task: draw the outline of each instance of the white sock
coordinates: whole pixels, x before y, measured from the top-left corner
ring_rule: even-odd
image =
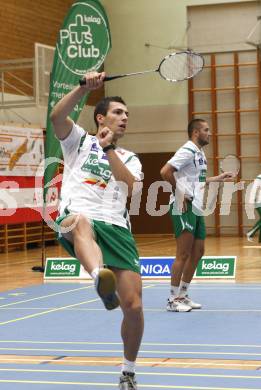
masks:
[[[99,273],[100,269],[98,266],[97,268],[93,269],[92,273],[91,271],[91,276],[94,281],[95,281]]]
[[[183,298],[188,294],[188,290],[190,285],[190,283],[187,283],[183,281],[180,282],[179,291],[179,297]]]
[[[171,286],[170,293],[170,297],[174,299],[179,296],[179,287],[175,286]]]
[[[122,366],[122,368],[121,372],[128,372],[135,373],[135,370],[136,362],[129,361],[125,358],[124,358]]]

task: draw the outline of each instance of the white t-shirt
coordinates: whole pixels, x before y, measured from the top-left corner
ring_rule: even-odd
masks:
[[[256,191],[255,196],[255,208],[257,208],[261,207],[261,174],[259,174],[256,178],[253,184]]]
[[[127,184],[123,185],[117,183],[111,171],[107,156],[103,151],[96,136],[89,135],[78,125],[74,124],[72,130],[66,139],[60,142],[64,158],[64,169],[59,210],[59,216],[66,210],[73,214],[81,213],[88,218],[105,222],[128,228],[128,214],[126,209],[127,193]],[[142,180],[141,164],[137,156],[133,153],[119,147],[114,150],[121,160],[136,179],[138,181]]]
[[[203,204],[205,185],[206,181],[207,163],[206,157],[204,151],[198,148],[196,144],[191,141],[187,141],[175,154],[168,162],[172,166],[178,171],[173,173],[176,181],[176,198],[178,193],[183,194],[188,198],[190,198],[194,207],[200,211],[203,209]],[[175,202],[175,195],[171,193],[170,199],[170,203]]]

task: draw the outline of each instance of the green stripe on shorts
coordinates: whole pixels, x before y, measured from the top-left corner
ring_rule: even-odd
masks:
[[[185,231],[192,233],[196,239],[200,239],[204,240],[206,237],[206,232],[204,218],[203,216],[199,216],[193,213],[192,206],[192,202],[187,202],[187,211],[181,214],[178,214],[175,202],[170,205],[169,213],[172,221],[173,229],[176,239]]]

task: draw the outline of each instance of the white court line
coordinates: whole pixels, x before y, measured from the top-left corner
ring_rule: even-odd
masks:
[[[259,245],[245,245],[247,246],[243,246],[243,248],[248,249],[261,249],[261,246]]]
[[[211,312],[226,313],[226,312],[231,313],[238,313],[236,312],[242,313],[246,313],[257,312],[257,313],[261,312],[261,309],[222,309],[202,309],[195,311],[194,309],[193,313],[195,314],[196,313],[207,313]],[[144,309],[145,312],[166,312],[166,309]]]
[[[66,290],[61,292],[49,294],[44,296],[41,296],[25,300],[17,301],[12,303],[1,305],[0,304],[0,308],[16,305],[21,303],[25,303],[33,301],[47,298],[51,297],[65,294],[82,290],[91,288],[93,285],[90,286],[82,287],[74,289]]]
[[[21,380],[17,380],[9,379],[11,380],[5,379],[7,380],[0,380],[0,383],[32,384],[59,385],[67,385],[82,386],[87,387],[85,386],[97,387],[97,386],[114,387],[114,388],[118,385],[115,383],[111,383],[105,382],[107,383],[83,382],[69,382],[53,381]],[[241,388],[229,387],[230,388],[224,387],[214,387],[196,386],[166,385],[158,384],[160,385],[144,384],[139,384],[139,388],[144,388],[153,389],[151,388],[160,389],[174,389],[181,390],[179,389],[196,390],[256,390],[252,388],[245,388],[239,387]],[[260,389],[255,389],[258,390]]]
[[[44,315],[54,312],[60,311],[66,309],[66,308],[80,305],[97,301],[101,300],[99,299],[101,298],[91,299],[93,300],[84,301],[79,303],[66,306],[62,306],[54,309],[48,310],[41,312],[29,315],[22,317],[17,318],[1,322],[0,323],[0,327],[1,325],[5,325],[7,324],[29,319]]]
[[[227,313],[225,312],[232,313],[245,313],[247,314],[252,312],[254,313],[258,312],[257,313],[261,312],[261,309],[201,309],[196,311],[196,313],[216,312],[220,313]],[[53,311],[60,309],[60,307],[33,307],[11,308],[1,308],[0,306],[0,311],[9,310],[33,310],[31,311],[38,310],[55,310]],[[95,311],[93,312],[99,311],[103,312],[105,308],[83,308],[67,307],[63,307],[64,311]],[[143,311],[146,312],[166,312],[166,309],[156,309],[150,308],[148,309],[144,308]],[[121,309],[116,309],[117,312]],[[89,301],[86,302],[89,303]],[[97,301],[99,300],[98,298]]]
[[[4,343],[35,344],[46,344],[77,345],[122,345],[122,342],[115,342],[83,341],[77,341],[79,342],[71,341],[42,341],[22,340],[0,340],[0,343]],[[250,348],[261,348],[261,345],[243,344],[219,344],[187,343],[160,343],[142,342],[141,346],[186,346],[209,347],[227,347]]]
[[[56,308],[33,314],[24,316],[9,320],[1,322],[0,321],[0,326],[3,325],[16,322],[23,320],[24,320],[37,317],[43,315],[49,314],[50,313],[59,311],[64,310],[68,308],[74,307],[98,301],[100,301],[100,298],[97,298],[93,299],[74,304],[63,306]],[[25,302],[32,301],[30,300],[40,299],[44,297],[37,297],[39,298],[34,298],[29,300],[23,301]],[[86,289],[94,286],[88,286],[90,287],[86,287],[77,289],[77,290]],[[61,294],[62,293],[58,293],[56,294],[52,294],[48,296],[44,296],[47,297],[57,295]],[[13,304],[6,304],[8,305],[4,305],[0,306],[0,308],[3,307],[8,306]],[[147,286],[144,288],[149,288],[155,286],[153,285],[149,285],[151,286]]]
[[[261,379],[261,375],[259,376],[245,375],[218,374],[191,373],[155,372],[145,372],[139,371],[138,376],[157,376],[162,377],[160,376],[179,377],[194,377],[217,378],[223,378],[244,379]],[[60,373],[83,374],[94,374],[109,375],[113,374],[118,375],[119,373],[118,371],[88,370],[90,369],[85,370],[63,369],[64,370],[58,369],[42,369],[34,368],[36,369],[10,368],[0,368],[0,372],[14,372],[47,373]]]
[[[222,285],[202,286],[193,284],[192,287],[192,289],[193,291],[198,290],[223,290],[221,291],[230,290],[236,291],[245,290],[260,290],[261,288],[261,283],[259,288],[258,284],[257,286],[238,286],[234,285],[232,286]],[[155,288],[157,289],[161,289],[166,290],[166,287],[169,287],[169,282],[165,282],[167,283],[155,284]]]
[[[116,350],[118,349],[75,349],[53,348],[18,348],[0,347],[0,351],[21,351],[26,352],[30,351],[30,352],[34,351],[41,352],[61,352],[66,353],[70,352],[77,353],[122,353],[122,349]],[[231,356],[260,356],[261,358],[261,353],[255,353],[233,352],[214,352],[210,351],[206,352],[198,351],[181,351],[159,350],[146,350],[140,349],[139,353],[159,354],[163,355],[167,353],[169,355],[206,355]]]

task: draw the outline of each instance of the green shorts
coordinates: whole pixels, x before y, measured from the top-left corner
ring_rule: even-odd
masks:
[[[106,223],[102,221],[92,220],[91,221],[96,241],[101,250],[103,257],[103,262],[106,266],[129,270],[140,273],[140,268],[139,255],[137,250],[135,241],[132,234],[128,229],[115,225]],[[76,257],[75,254],[73,245],[60,234],[58,233],[58,240],[71,256]],[[56,222],[59,226],[63,220],[69,216],[68,215],[63,215],[57,218]]]
[[[206,231],[205,224],[203,216],[199,216],[193,213],[192,208],[192,202],[187,202],[188,207],[186,212],[178,215],[175,203],[171,203],[169,212],[171,217],[174,233],[177,239],[181,234],[182,232],[186,230],[192,233],[196,239],[200,239],[204,240],[206,237]]]

